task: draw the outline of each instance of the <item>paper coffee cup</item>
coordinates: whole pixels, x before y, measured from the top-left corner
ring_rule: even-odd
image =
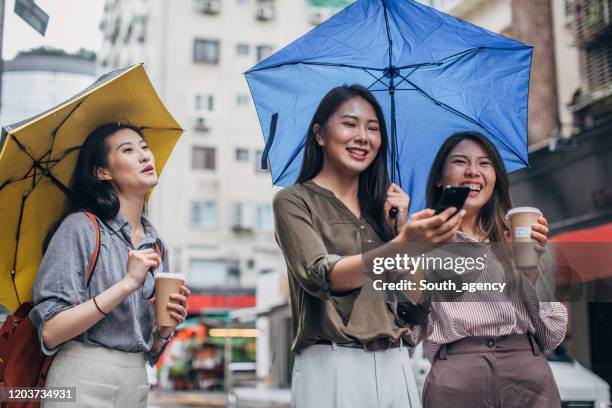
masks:
[[[178,322],[170,316],[171,311],[166,307],[170,301],[170,294],[180,294],[179,287],[185,284],[185,278],[183,274],[169,273],[155,273],[155,282],[156,326],[174,326]],[[171,302],[176,304],[176,301]]]
[[[506,216],[510,223],[511,229],[511,237],[513,244],[513,250],[515,265],[518,269],[532,268],[537,267],[540,254],[535,250],[536,242],[531,236],[532,230],[532,225],[536,223],[539,217],[543,216],[542,212],[538,209],[533,207],[517,207],[509,210]]]

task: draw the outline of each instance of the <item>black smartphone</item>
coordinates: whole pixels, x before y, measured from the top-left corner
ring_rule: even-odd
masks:
[[[460,210],[463,206],[471,189],[465,186],[445,186],[443,190],[439,200],[435,207],[435,214],[438,214],[450,207],[454,207]]]

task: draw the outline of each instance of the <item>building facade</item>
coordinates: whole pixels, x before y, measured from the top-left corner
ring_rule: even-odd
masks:
[[[268,0],[196,0],[173,2],[166,0],[108,0],[106,4],[101,28],[105,36],[98,67],[100,73],[143,61],[146,69],[163,101],[186,131],[174,151],[150,203],[150,216],[169,244],[172,271],[186,273],[188,282],[192,287],[223,290],[233,287],[254,287],[258,273],[285,267],[273,236],[273,219],[271,203],[274,192],[269,173],[261,167],[263,140],[249,91],[242,73],[255,64],[310,29],[317,16],[313,5],[306,2],[288,2]]]
[[[22,52],[13,59],[4,63],[4,71],[2,75],[2,90],[0,112],[0,126],[8,125],[26,119],[49,109],[67,99],[92,83],[95,78],[95,63],[93,55],[69,55],[57,50],[39,49],[27,52]]]

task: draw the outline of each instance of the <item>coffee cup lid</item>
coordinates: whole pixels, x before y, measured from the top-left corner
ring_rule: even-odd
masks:
[[[508,218],[512,215],[519,213],[536,213],[540,215],[541,216],[543,216],[542,212],[538,209],[534,207],[517,207],[510,209],[506,215],[507,219]]]
[[[155,279],[162,278],[166,278],[179,279],[185,281],[185,278],[184,274],[174,273],[161,272],[157,272],[155,275]]]

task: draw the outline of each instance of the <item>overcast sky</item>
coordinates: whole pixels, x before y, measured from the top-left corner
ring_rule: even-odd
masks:
[[[41,46],[48,46],[63,49],[71,53],[81,48],[86,48],[97,52],[102,44],[102,34],[99,28],[103,10],[104,0],[36,0],[35,2],[50,16],[45,37],[43,37],[18,16],[14,12],[14,6],[15,0],[6,0],[3,46],[2,57],[6,60],[13,59],[18,51],[25,50]]]

